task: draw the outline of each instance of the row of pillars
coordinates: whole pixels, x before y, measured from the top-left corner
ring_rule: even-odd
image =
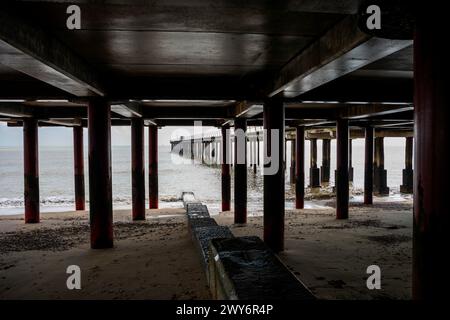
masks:
[[[89,203],[91,238],[91,248],[108,248],[113,247],[112,181],[111,160],[111,120],[109,103],[103,99],[92,99],[88,105],[89,175]],[[38,146],[38,123],[36,119],[29,118],[23,120],[24,154],[24,181],[25,223],[38,223],[40,219]],[[145,177],[144,144],[144,123],[142,118],[135,118],[131,120],[132,186],[132,220],[145,220]],[[85,185],[84,172],[83,127],[73,127],[74,169],[75,193],[75,210],[85,210]],[[149,126],[149,209],[158,208],[158,141],[157,126]]]
[[[384,165],[384,137],[373,137],[373,129],[368,128],[365,133],[369,135],[366,139],[366,149],[365,147],[366,156],[365,163],[369,161],[373,162],[373,177],[365,177],[365,181],[371,179],[373,186],[373,192],[378,195],[389,195],[389,188],[387,185],[387,172]],[[331,161],[331,139],[322,139],[322,164],[319,169],[317,162],[317,139],[313,137],[310,141],[310,155],[309,188],[319,188],[323,185],[327,185],[330,181]],[[412,193],[413,185],[413,170],[412,166],[413,144],[413,137],[407,137],[405,151],[405,169],[403,169],[403,183],[400,187],[401,193]],[[290,181],[293,185],[296,181],[295,175],[296,161],[296,155],[295,140],[291,141],[291,158]],[[348,157],[349,169],[349,182],[353,182],[354,169],[352,165],[352,139],[350,139],[348,147],[349,159]],[[367,159],[367,152],[373,153]],[[338,179],[335,173],[336,180]]]

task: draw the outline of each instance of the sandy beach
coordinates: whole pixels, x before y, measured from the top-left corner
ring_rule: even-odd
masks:
[[[335,219],[335,212],[333,208],[323,209],[286,210],[285,251],[278,256],[298,278],[320,299],[411,299],[412,229],[412,201],[390,203],[386,202],[375,202],[374,206],[351,205],[349,221],[339,221]],[[227,212],[215,217],[220,225],[229,225],[235,236],[256,235],[263,237],[263,217],[249,217],[246,226],[233,226],[233,213]],[[381,290],[368,290],[366,284],[366,267],[376,264],[381,268]]]
[[[24,224],[23,215],[4,216],[0,217],[0,299],[169,299],[209,299],[209,293],[200,260],[188,233],[184,209],[147,210],[147,220],[143,222],[132,222],[130,210],[114,211],[115,248],[106,250],[90,250],[89,242],[88,212],[70,212],[41,214],[41,224]],[[82,290],[68,290],[66,286],[66,267],[73,264],[80,266]]]
[[[210,295],[198,254],[188,233],[184,209],[147,210],[147,220],[143,222],[131,222],[129,209],[114,211],[115,248],[108,250],[90,250],[89,245],[89,227],[86,212],[42,213],[42,223],[25,225],[22,215],[0,216],[0,299],[209,299]],[[412,229],[412,201],[390,202],[383,201],[367,207],[352,203],[349,221],[336,221],[334,208],[320,209],[290,210],[286,211],[286,250],[278,256],[296,276],[320,299],[411,299]],[[233,226],[233,212],[225,212],[213,217],[221,224],[229,226],[235,236],[252,235],[263,237],[262,217],[249,217],[247,226]],[[71,290],[66,289],[66,267],[73,264],[80,265],[82,272],[82,290]],[[374,264],[379,265],[382,273],[382,290],[368,290],[366,286],[366,267]]]

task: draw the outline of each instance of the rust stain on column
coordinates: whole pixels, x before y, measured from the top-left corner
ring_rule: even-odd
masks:
[[[157,130],[158,130],[157,126],[151,125],[149,128],[149,209],[158,209],[158,134]]]
[[[90,214],[91,242],[91,247],[94,249],[109,248],[113,247],[113,225],[112,202],[112,184],[111,161],[111,123],[110,106],[106,100],[99,98],[94,98],[89,101],[88,110],[89,161],[89,182]]]
[[[144,123],[142,118],[131,118],[131,136],[132,168],[132,216],[133,220],[145,220],[145,183],[144,148]]]
[[[85,190],[84,167],[84,161],[83,138],[83,126],[78,126],[73,128],[73,139],[74,161],[74,171],[75,193],[75,204],[76,210],[85,210]]]
[[[25,213],[25,223],[38,223],[40,220],[39,187],[39,172],[38,139],[38,123],[36,119],[23,119],[23,137],[24,159],[24,191]]]
[[[296,209],[304,209],[304,193],[305,195],[304,186],[305,188],[304,182],[305,178],[304,169],[305,164],[304,155],[305,133],[304,127],[296,127],[296,148],[295,146],[296,153],[296,166],[295,164],[296,172]]]
[[[264,103],[264,128],[267,132],[267,139],[264,140],[266,150],[265,154],[272,160],[268,165],[264,164],[266,168],[273,165],[278,162],[278,168],[274,167],[273,169],[279,169],[274,172],[264,172],[264,240],[269,247],[275,252],[279,252],[284,250],[284,240],[285,194],[285,129],[284,124],[285,118],[284,105],[281,99],[276,98],[268,100]],[[276,135],[272,136],[272,130],[278,131],[278,140],[274,142],[278,145],[278,150],[272,150],[272,138],[276,139]]]
[[[348,219],[349,203],[349,133],[348,120],[342,119],[337,120],[337,150],[336,191],[336,215],[337,219]]]

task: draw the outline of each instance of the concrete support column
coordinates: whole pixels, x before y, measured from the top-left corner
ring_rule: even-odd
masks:
[[[320,169],[321,177],[321,182],[327,184],[330,182],[330,178],[331,158],[331,139],[323,139],[322,142],[322,165]]]
[[[305,163],[304,156],[305,132],[304,127],[296,127],[296,144],[295,148],[296,156],[296,166],[295,164],[296,172],[296,209],[304,209],[304,194],[305,194],[304,190],[305,186],[304,184],[305,176],[304,169]]]
[[[293,139],[290,144],[291,146],[290,165],[290,176],[289,174],[291,184],[295,184],[296,162],[295,156],[296,148],[296,143],[295,139]]]
[[[400,192],[403,193],[413,193],[413,167],[412,163],[413,149],[413,137],[407,137],[406,139],[405,150],[405,169],[403,169],[403,177],[402,184],[400,187]]]
[[[74,163],[74,170],[75,204],[75,210],[85,210],[85,190],[84,167],[84,161],[83,138],[83,126],[77,126],[73,128],[73,141]]]
[[[337,132],[336,134],[337,144],[336,189],[336,215],[337,219],[348,219],[349,201],[349,133],[348,120],[344,119],[339,119],[337,122]]]
[[[373,204],[373,175],[374,169],[373,171],[374,137],[374,127],[365,127],[365,160],[364,183],[364,204],[369,205]]]
[[[235,167],[234,172],[235,176],[234,183],[234,222],[237,224],[245,224],[247,221],[247,145],[247,138],[244,136],[239,137],[236,135],[236,131],[242,130],[245,135],[247,128],[246,119],[242,118],[235,119],[235,140],[234,151]]]
[[[221,181],[222,183],[222,211],[230,211],[231,193],[231,185],[230,166],[229,162],[230,156],[230,146],[229,127],[224,125],[221,129],[222,139],[222,153],[221,151],[222,159],[221,163],[222,171]]]
[[[271,163],[265,165],[270,172],[264,171],[264,241],[275,253],[284,250],[284,227],[285,205],[285,122],[285,114],[283,101],[279,98],[275,98],[265,101],[263,110],[264,114],[264,128],[267,133],[267,137],[264,142],[265,146],[265,154],[271,159]],[[277,145],[278,149],[272,150],[272,144]],[[277,139],[277,141],[272,141],[272,139]]]
[[[149,128],[149,209],[158,209],[158,129],[156,125],[150,125]]]
[[[94,98],[89,101],[88,108],[88,125],[89,147],[89,183],[91,243],[91,248],[95,249],[108,248],[113,247],[113,225],[112,202],[112,184],[111,161],[111,124],[110,105],[105,99],[99,98]]]
[[[448,295],[450,280],[448,276],[448,263],[449,257],[448,244],[450,225],[449,189],[450,171],[450,150],[448,146],[450,139],[450,132],[448,124],[450,117],[450,91],[448,85],[448,71],[450,67],[447,44],[443,39],[443,33],[447,26],[447,20],[443,16],[447,12],[443,5],[432,8],[427,21],[422,10],[416,21],[416,30],[414,40],[414,108],[415,130],[414,196],[413,277],[413,299],[439,300],[444,301]],[[424,10],[431,10],[425,6]]]
[[[142,118],[131,118],[131,136],[132,168],[132,216],[133,220],[145,220],[145,189],[144,146],[144,122]]]
[[[314,139],[310,139],[310,188],[320,188],[320,170],[317,166],[317,139],[313,138]]]
[[[384,166],[384,137],[375,137],[374,164],[374,193],[378,195],[389,195],[389,189],[387,185],[387,172]]]
[[[28,118],[23,120],[23,137],[24,159],[24,194],[25,216],[25,223],[40,223],[40,210],[39,187],[39,166],[38,143],[38,121],[35,119]]]

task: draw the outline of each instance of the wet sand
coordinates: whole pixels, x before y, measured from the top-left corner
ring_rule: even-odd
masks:
[[[142,222],[132,222],[130,210],[118,210],[114,212],[115,248],[104,250],[91,250],[89,246],[89,227],[86,212],[46,213],[41,215],[42,223],[24,225],[22,215],[0,216],[0,299],[170,299],[210,299],[209,291],[198,254],[188,233],[187,222],[184,209],[147,210],[147,220]],[[66,286],[66,267],[73,264],[81,267],[81,290],[68,290]]]
[[[285,249],[279,256],[292,272],[320,299],[411,299],[412,251],[412,201],[390,203],[383,201],[367,207],[353,203],[350,209],[350,219],[346,221],[335,220],[335,212],[333,208],[323,209],[288,210],[286,214]],[[233,212],[227,212],[215,217],[220,225],[229,225],[235,236],[252,235],[263,237],[263,217],[249,217],[247,226],[233,226]],[[368,290],[366,284],[367,275],[366,270],[368,266],[375,264],[381,268],[381,290]]]

